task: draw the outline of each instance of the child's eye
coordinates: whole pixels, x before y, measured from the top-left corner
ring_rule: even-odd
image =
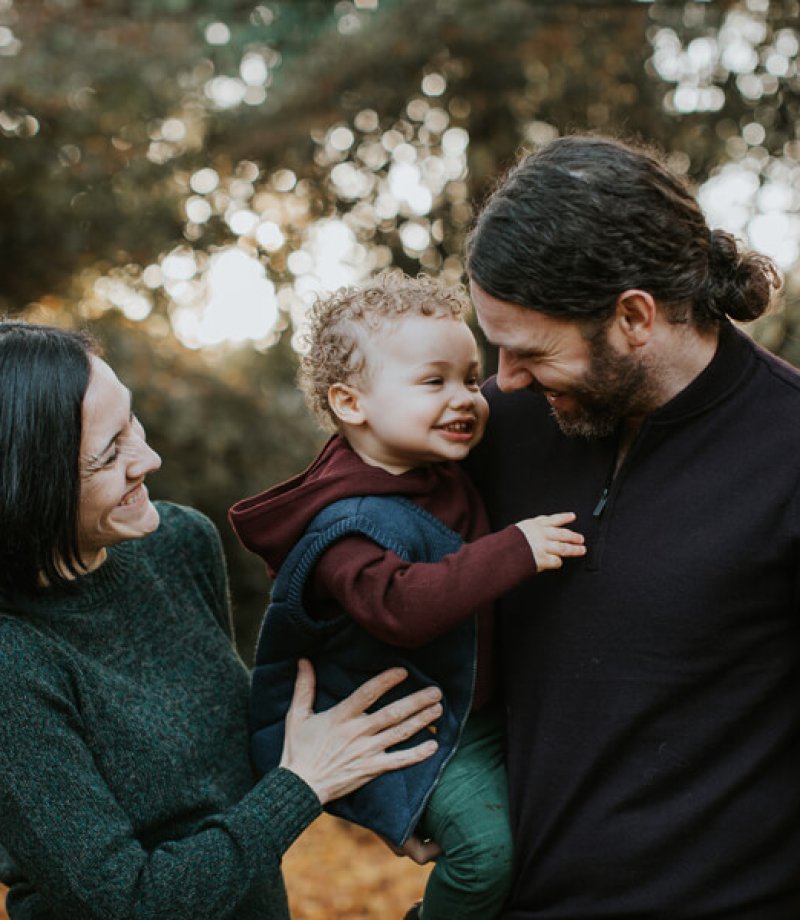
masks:
[[[443,383],[443,377],[431,377],[426,379],[422,381],[423,385],[428,386],[441,386]]]
[[[472,375],[467,377],[465,381],[466,386],[472,389],[477,389],[480,387],[481,383],[480,377],[477,375]]]

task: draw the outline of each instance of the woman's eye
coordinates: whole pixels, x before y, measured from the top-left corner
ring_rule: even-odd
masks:
[[[119,450],[115,448],[112,452],[106,459],[103,463],[103,467],[109,467],[113,465],[117,458],[119,454]]]

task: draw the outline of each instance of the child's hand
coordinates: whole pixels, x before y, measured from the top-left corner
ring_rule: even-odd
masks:
[[[576,516],[571,512],[550,515],[544,515],[518,522],[516,526],[522,531],[530,546],[538,571],[557,569],[562,566],[564,557],[572,557],[583,556],[586,552],[583,535],[567,529],[563,525],[574,521]]]

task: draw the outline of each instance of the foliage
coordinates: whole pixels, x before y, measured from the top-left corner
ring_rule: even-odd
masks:
[[[0,0],[0,311],[95,327],[121,377],[132,387],[165,469],[154,478],[154,493],[197,505],[211,514],[227,539],[244,649],[249,648],[267,587],[260,565],[232,544],[224,512],[232,501],[293,473],[308,460],[320,439],[295,394],[291,335],[314,293],[342,283],[356,283],[388,263],[463,280],[462,249],[473,206],[522,149],[576,129],[633,135],[664,149],[672,166],[696,184],[708,212],[760,247],[774,246],[787,275],[785,309],[759,324],[756,333],[772,348],[800,365],[800,309],[798,272],[800,159],[797,0],[725,0],[721,2],[558,2],[554,0],[263,0]]]

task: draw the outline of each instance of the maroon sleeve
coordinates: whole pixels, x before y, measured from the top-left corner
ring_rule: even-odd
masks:
[[[514,524],[502,530],[465,544],[456,552],[435,563],[409,563],[366,538],[358,536],[347,537],[332,545],[319,560],[312,576],[312,592],[316,598],[331,598],[367,631],[380,640],[396,646],[412,647],[422,645],[441,635],[483,606],[489,604],[536,572],[536,565],[527,540]]]

